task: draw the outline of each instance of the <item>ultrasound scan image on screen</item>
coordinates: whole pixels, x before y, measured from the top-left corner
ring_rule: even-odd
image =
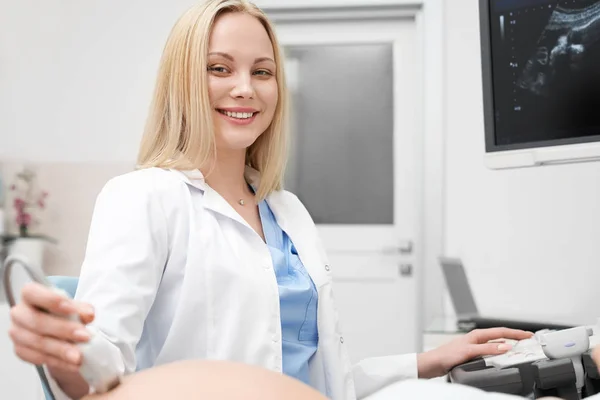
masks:
[[[600,134],[600,0],[543,1],[539,0],[490,0],[490,41],[495,144],[499,146],[554,141],[578,142]]]

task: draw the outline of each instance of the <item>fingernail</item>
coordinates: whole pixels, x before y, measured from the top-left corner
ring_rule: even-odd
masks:
[[[73,334],[76,339],[81,340],[89,340],[91,337],[89,333],[86,329],[76,329]]]
[[[72,362],[74,363],[78,363],[80,359],[80,352],[75,349],[69,349],[66,354],[67,359]]]
[[[94,313],[94,308],[92,306],[88,305],[84,305],[83,308],[83,312],[89,315],[93,315]]]
[[[497,351],[502,351],[502,352],[510,350],[513,347],[509,344],[507,344],[503,343],[503,344],[498,345],[497,349],[499,350]]]

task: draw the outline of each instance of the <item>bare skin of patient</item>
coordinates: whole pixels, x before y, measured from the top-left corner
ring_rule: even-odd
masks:
[[[328,400],[323,395],[303,383],[283,375],[258,367],[225,361],[197,361],[181,361],[152,368],[125,377],[120,385],[108,393],[84,396],[81,400],[129,400],[133,399],[156,400],[172,399],[177,400],[294,400]],[[555,397],[545,397],[538,400],[562,400]],[[490,394],[481,392],[482,399],[488,398]],[[596,355],[600,356],[600,349]]]
[[[125,377],[120,385],[110,392],[102,394],[85,396],[83,400],[129,400],[133,399],[156,400],[172,399],[177,400],[231,400],[235,399],[254,400],[327,400],[320,393],[298,381],[283,375],[258,367],[223,361],[181,361],[148,369]]]

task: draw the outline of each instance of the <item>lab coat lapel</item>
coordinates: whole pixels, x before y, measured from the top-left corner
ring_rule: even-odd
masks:
[[[249,225],[233,208],[221,195],[209,186],[207,184],[204,194],[204,207],[234,220],[248,227]]]
[[[272,192],[266,199],[280,227],[290,238],[297,250],[302,263],[309,273],[317,287],[327,282],[326,265],[326,257],[320,253],[317,230],[308,212],[297,198],[292,194],[283,190]],[[204,207],[225,216],[237,221],[251,229],[247,222],[230,206],[225,199],[209,186],[206,183],[202,174],[199,170],[179,172],[188,184],[199,189],[204,192]],[[245,172],[247,181],[256,188],[260,185],[260,173],[253,168],[247,167]]]
[[[239,215],[223,197],[206,183],[203,175],[200,170],[178,171],[174,172],[179,173],[187,184],[200,190],[204,193],[203,200],[203,205],[205,208],[230,218],[246,226],[249,226],[245,220]]]

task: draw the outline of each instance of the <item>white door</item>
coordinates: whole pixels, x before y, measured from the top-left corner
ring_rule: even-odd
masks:
[[[285,187],[298,195],[317,223],[328,252],[334,276],[334,289],[346,341],[354,362],[366,357],[418,351],[419,342],[416,268],[420,268],[422,146],[420,116],[422,82],[419,73],[422,64],[418,53],[418,38],[415,19],[405,18],[385,21],[345,21],[275,22],[279,38],[286,55],[287,77],[292,93],[292,136],[291,157]]]

